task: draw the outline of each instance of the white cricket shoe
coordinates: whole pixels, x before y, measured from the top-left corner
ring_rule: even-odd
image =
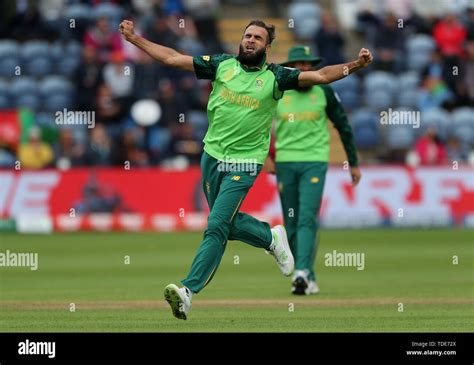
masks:
[[[184,287],[180,288],[174,284],[169,284],[164,291],[164,296],[166,300],[169,304],[172,310],[173,314],[176,318],[186,320],[189,312],[191,308],[191,294],[188,289]]]
[[[285,276],[290,276],[294,269],[294,259],[290,249],[285,228],[281,225],[277,225],[271,229],[273,239],[272,243],[267,251],[270,254],[274,256],[281,271]]]
[[[303,270],[296,270],[293,277],[291,293],[297,295],[305,295],[308,288],[308,281],[307,272]]]
[[[308,283],[308,285],[305,291],[305,294],[308,295],[318,294],[320,290],[319,289],[318,285],[317,285],[316,281],[310,280]]]

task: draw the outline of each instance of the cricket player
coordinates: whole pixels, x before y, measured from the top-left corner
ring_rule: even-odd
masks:
[[[269,224],[258,220],[249,215],[239,212],[240,206],[263,166],[269,150],[271,125],[278,101],[286,90],[333,82],[372,63],[372,54],[366,49],[361,49],[357,60],[344,64],[325,67],[320,70],[304,72],[265,62],[275,35],[275,27],[258,20],[251,21],[244,31],[237,56],[224,54],[197,56],[193,57],[181,54],[175,50],[149,41],[135,34],[133,22],[125,20],[120,24],[119,29],[125,39],[140,48],[162,64],[195,73],[198,78],[211,80],[213,88],[209,98],[208,107],[209,128],[204,139],[205,146],[201,161],[203,188],[210,210],[208,225],[187,277],[182,282],[182,288],[170,283],[165,289],[164,295],[171,307],[173,315],[179,319],[187,319],[193,295],[200,292],[212,279],[220,263],[228,240],[238,240],[266,250],[274,256],[281,272],[288,277],[294,270],[294,261],[284,228],[280,225],[270,229]]]
[[[328,118],[333,123],[341,138],[348,160],[353,187],[357,185],[361,177],[352,130],[338,96],[329,85],[316,85],[312,86],[303,86],[286,92],[277,105],[276,125],[275,164],[269,155],[263,170],[272,173],[276,173],[285,226],[291,250],[295,258],[295,270],[292,286],[292,294],[307,295],[319,293],[314,267],[319,238],[317,234],[319,225],[318,218],[328,164],[330,140],[328,128]],[[303,72],[311,71],[322,59],[311,55],[310,48],[305,46],[295,46],[289,50],[288,59],[283,65],[296,68]]]

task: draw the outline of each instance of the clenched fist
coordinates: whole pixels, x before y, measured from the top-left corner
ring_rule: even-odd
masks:
[[[119,28],[119,32],[123,35],[126,40],[130,40],[134,35],[134,25],[132,21],[126,20],[124,20],[120,23]]]
[[[371,53],[368,49],[364,48],[362,48],[359,53],[358,55],[358,59],[360,66],[365,67],[366,67],[372,62],[373,58]]]

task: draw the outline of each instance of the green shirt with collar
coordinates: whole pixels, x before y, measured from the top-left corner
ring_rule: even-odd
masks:
[[[285,90],[297,89],[299,70],[288,68],[274,64],[267,64],[264,59],[260,65],[255,67],[248,67],[240,63],[236,56],[224,54],[205,56],[194,56],[193,61],[195,73],[198,78],[211,80],[213,89],[210,95],[207,109],[209,123],[209,127],[204,140],[204,150],[213,157],[221,161],[230,161],[263,164],[267,156],[270,143],[270,130],[279,99],[281,99]]]

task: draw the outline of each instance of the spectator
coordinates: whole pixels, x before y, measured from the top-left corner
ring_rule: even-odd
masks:
[[[405,39],[403,29],[398,27],[398,19],[392,14],[387,14],[384,19],[382,24],[375,34],[374,45],[377,56],[375,59],[375,68],[386,71],[399,72],[401,69],[401,61],[402,63],[401,55],[403,52]]]
[[[431,127],[426,130],[425,134],[418,139],[415,144],[415,151],[419,159],[421,165],[439,165],[443,164],[447,162],[447,158],[446,149],[439,139],[436,129]]]
[[[463,56],[463,45],[467,35],[466,29],[464,27],[457,19],[453,13],[448,13],[445,17],[436,24],[433,30],[433,36],[443,56],[451,58],[457,58]]]
[[[103,124],[96,124],[95,128],[92,129],[90,135],[90,140],[87,149],[86,156],[88,165],[103,166],[107,166],[112,164],[113,145],[111,140],[107,133],[107,131]]]
[[[97,19],[95,27],[86,32],[84,39],[84,46],[92,48],[96,54],[99,62],[104,63],[109,61],[111,53],[122,50],[122,42],[119,33],[110,29],[110,25],[107,17],[101,17]]]
[[[168,24],[168,18],[161,16],[156,16],[153,21],[151,25],[146,29],[146,33],[150,41],[160,44],[164,46],[176,49],[179,40],[177,35]]]
[[[463,63],[461,68],[462,74],[458,78],[459,81],[457,90],[459,95],[461,95],[464,104],[474,106],[474,41],[467,42],[466,48],[467,58]]]
[[[328,12],[324,12],[321,19],[322,21],[322,25],[317,34],[314,40],[316,46],[319,52],[319,56],[321,57],[324,64],[337,64],[344,63],[345,59],[343,55],[343,49],[345,42],[343,37],[339,30],[337,22],[333,18],[332,14]]]
[[[118,103],[116,99],[114,99],[110,89],[107,85],[103,84],[99,86],[96,98],[96,110],[97,122],[101,122],[111,124],[116,124],[120,122],[123,114],[120,103]]]
[[[78,68],[75,79],[76,79],[76,84],[78,88],[78,96],[77,103],[80,110],[90,110],[94,108],[95,100],[94,101],[99,85],[103,82],[102,75],[102,66],[97,62],[96,55],[93,48],[87,46],[83,48],[83,61],[81,67]]]
[[[104,66],[103,73],[103,77],[105,84],[109,87],[113,97],[118,98],[126,98],[130,96],[133,89],[134,69],[133,65],[125,62],[125,58],[122,51],[116,51],[111,54],[109,63]]]
[[[468,152],[469,152],[465,145],[464,147],[458,138],[453,136],[448,139],[447,144],[447,158],[450,163],[454,162],[455,161],[459,163],[459,162],[463,162],[467,161],[468,157]]]
[[[158,94],[158,83],[160,79],[160,76],[162,69],[161,65],[153,60],[149,55],[144,52],[142,52],[135,66],[135,72],[133,90],[133,95],[136,99],[151,98],[156,98]]]
[[[61,167],[70,168],[68,167],[82,166],[86,164],[85,156],[86,150],[85,146],[83,144],[77,143],[74,138],[73,130],[68,128],[62,128],[60,131],[58,144],[56,146],[55,150],[56,162],[56,166]]]
[[[28,135],[28,142],[20,145],[18,151],[18,157],[22,168],[33,169],[39,169],[44,168],[50,166],[53,161],[54,157],[53,150],[49,144],[45,143],[41,140],[41,131],[37,126],[30,128]]]

